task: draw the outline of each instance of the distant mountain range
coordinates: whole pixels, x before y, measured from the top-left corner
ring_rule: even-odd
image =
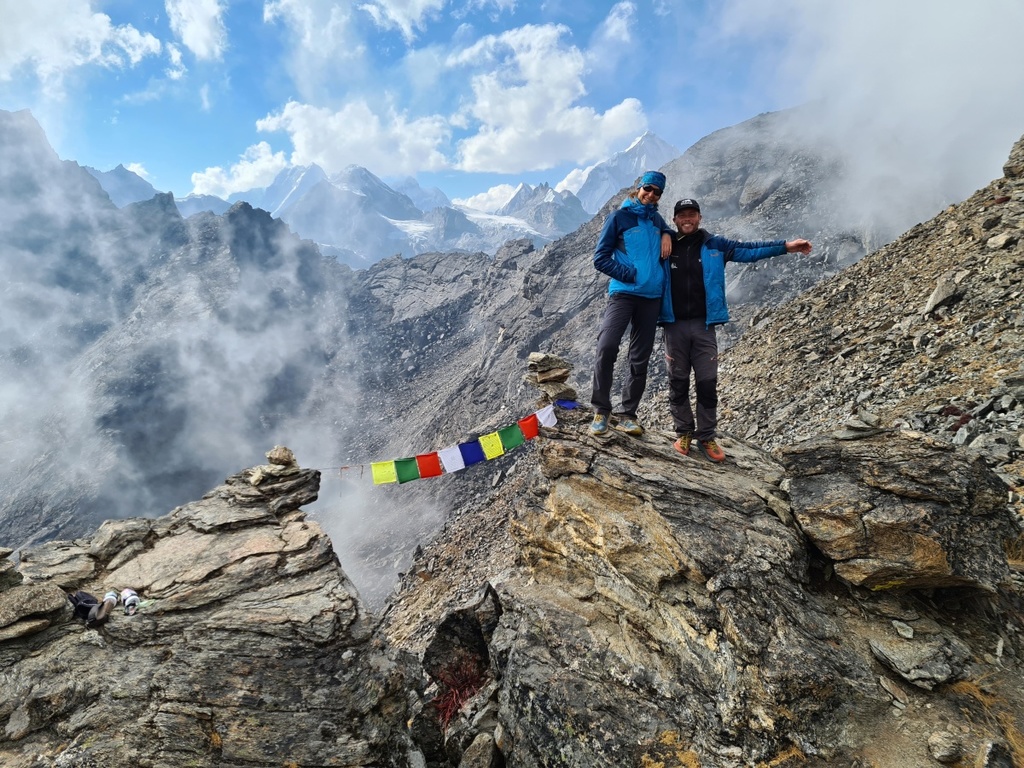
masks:
[[[649,132],[636,139],[628,148],[578,174],[579,190],[557,190],[545,183],[534,186],[521,183],[507,202],[496,211],[482,211],[455,204],[438,188],[423,189],[411,176],[393,188],[365,168],[353,164],[332,176],[316,165],[285,168],[269,186],[232,194],[228,200],[204,194],[174,199],[179,212],[186,217],[205,211],[220,215],[241,200],[286,222],[298,236],[318,242],[323,252],[357,269],[396,254],[406,257],[425,252],[484,252],[493,255],[503,243],[513,239],[529,239],[537,248],[578,229],[612,197],[634,181],[646,169],[659,168],[680,155],[679,150]],[[160,192],[144,179],[121,165],[108,172],[86,167],[118,208],[151,199]]]

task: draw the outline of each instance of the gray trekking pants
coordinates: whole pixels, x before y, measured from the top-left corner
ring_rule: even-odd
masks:
[[[708,328],[703,318],[678,320],[663,327],[669,383],[669,406],[677,436],[692,434],[699,440],[710,440],[715,438],[717,425],[717,388],[718,354],[716,327]],[[689,387],[691,370],[696,384],[696,423],[691,405]]]
[[[661,303],[661,298],[645,298],[623,293],[616,293],[609,296],[598,338],[592,388],[591,402],[596,413],[608,415],[612,412],[611,395],[613,372],[621,341],[627,326],[631,326],[628,354],[629,367],[624,379],[621,396],[621,412],[633,419],[646,386],[650,355],[653,349]]]

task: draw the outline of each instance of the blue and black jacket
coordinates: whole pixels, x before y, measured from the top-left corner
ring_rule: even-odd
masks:
[[[746,242],[732,240],[700,229],[699,232],[703,239],[700,254],[706,300],[706,325],[711,326],[728,322],[729,317],[726,299],[725,264],[731,261],[742,263],[754,262],[786,253],[785,240],[756,241]],[[669,278],[663,296],[662,309],[659,324],[675,322],[672,305],[671,274],[669,269]]]
[[[675,234],[653,205],[645,205],[633,198],[627,198],[619,209],[608,216],[595,247],[593,262],[596,269],[612,278],[608,290],[608,294],[625,293],[646,298],[663,298],[669,284],[668,260],[660,258],[662,233]]]

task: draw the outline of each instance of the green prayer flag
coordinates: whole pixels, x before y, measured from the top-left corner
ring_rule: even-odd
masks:
[[[395,465],[398,483],[402,483],[420,478],[419,471],[415,456],[411,458],[395,459]]]
[[[498,430],[498,434],[502,445],[506,451],[523,444],[526,441],[522,430],[518,424],[514,424]]]

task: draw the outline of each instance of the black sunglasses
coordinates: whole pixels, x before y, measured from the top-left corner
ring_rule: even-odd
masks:
[[[653,194],[658,197],[659,197],[663,194],[663,190],[655,186],[651,185],[644,185],[640,188],[644,191]]]

